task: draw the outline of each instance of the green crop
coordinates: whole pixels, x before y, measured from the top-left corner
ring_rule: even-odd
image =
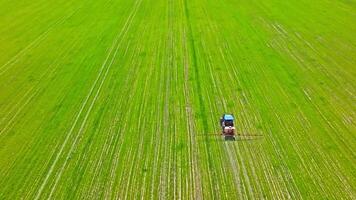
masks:
[[[356,6],[353,1],[305,0],[268,0],[264,1],[248,0],[134,0],[20,1],[0,0],[0,199],[310,199],[355,199],[356,128],[355,124]],[[232,113],[236,116],[237,141],[224,141],[220,134],[219,119],[223,113]]]

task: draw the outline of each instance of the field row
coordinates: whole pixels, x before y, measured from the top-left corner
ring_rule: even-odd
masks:
[[[355,5],[351,2],[320,0],[311,2],[306,0],[281,2],[276,0],[260,1],[207,0],[149,1],[145,0],[55,1],[36,0],[30,3],[0,1],[0,112],[0,199],[90,199],[97,198],[120,199],[157,198],[168,199],[355,199],[355,127],[354,118],[356,43],[353,35],[355,22],[354,17]],[[241,135],[236,142],[224,142],[220,136],[219,117],[224,113],[235,113],[237,131]]]

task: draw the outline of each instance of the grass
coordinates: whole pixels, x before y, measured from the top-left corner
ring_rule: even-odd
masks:
[[[26,1],[16,2],[0,0],[0,199],[58,199],[107,198],[218,199],[355,199],[355,193],[355,87],[356,45],[355,36],[355,3],[351,1],[306,0],[296,1],[212,0],[144,1],[103,0],[97,1]],[[224,142],[219,135],[219,117],[226,112],[235,114],[237,131],[242,135],[237,142]]]

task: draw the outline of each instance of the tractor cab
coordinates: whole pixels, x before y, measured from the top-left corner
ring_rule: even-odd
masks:
[[[234,120],[234,116],[231,114],[225,114],[221,117],[220,121],[220,125],[222,129],[222,135],[223,135],[225,140],[235,140],[235,133]]]

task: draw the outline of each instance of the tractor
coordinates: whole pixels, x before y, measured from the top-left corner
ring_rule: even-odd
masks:
[[[226,141],[230,140],[234,141],[236,140],[235,135],[234,118],[235,117],[231,114],[224,114],[220,119],[220,125],[222,129],[222,131],[221,136],[222,134],[225,140]]]

